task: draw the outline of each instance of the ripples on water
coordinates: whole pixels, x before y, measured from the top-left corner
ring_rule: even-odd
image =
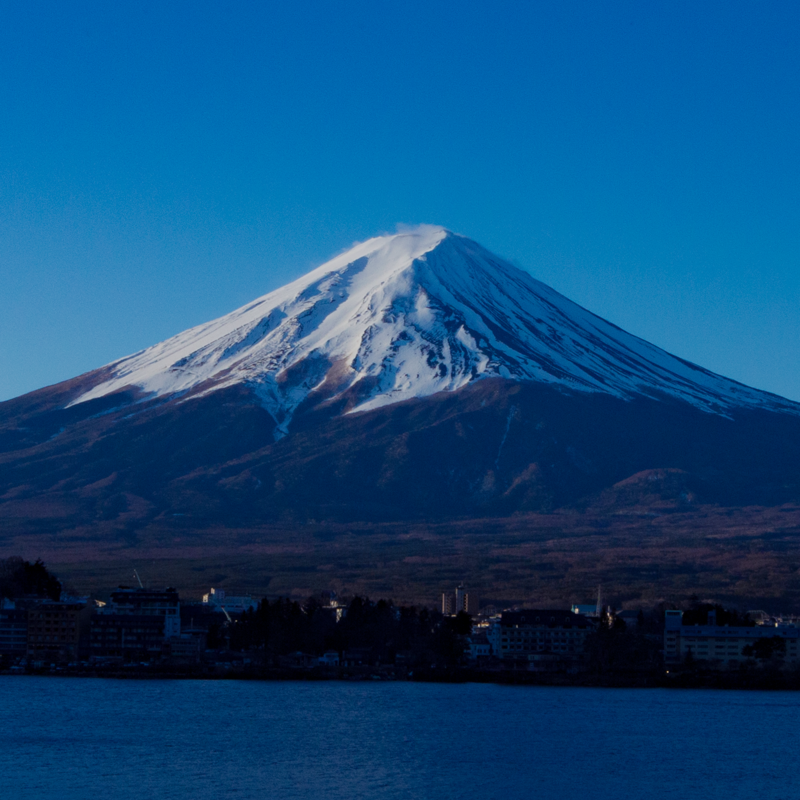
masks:
[[[794,769],[800,745],[800,694],[662,690],[628,690],[393,683],[182,681],[128,681],[0,676],[0,797],[4,800],[144,800],[251,800],[362,800],[490,798],[505,800],[540,798],[608,800],[622,798],[677,798],[787,800],[800,796]]]

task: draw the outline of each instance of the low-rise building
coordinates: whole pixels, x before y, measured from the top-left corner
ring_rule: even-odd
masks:
[[[469,659],[474,662],[481,662],[490,658],[492,654],[492,648],[487,635],[485,632],[480,632],[469,637],[468,642],[469,645],[468,654]]]
[[[34,661],[44,661],[64,663],[81,660],[88,654],[88,638],[91,615],[91,609],[84,601],[58,601],[44,600],[28,608],[27,658]]]
[[[372,665],[375,661],[372,648],[368,647],[352,647],[342,653],[341,662],[342,666],[361,666]]]
[[[179,595],[175,589],[160,591],[122,587],[111,594],[111,601],[95,614],[91,622],[90,651],[92,657],[100,659],[119,658],[128,661],[152,660],[162,655],[164,643],[168,640],[180,639],[181,631]]]
[[[91,625],[90,648],[91,657],[99,659],[121,659],[127,662],[149,660],[160,657],[163,645],[166,640],[163,620],[155,616],[132,614],[99,613],[94,616]]]
[[[102,609],[103,613],[139,616],[156,617],[162,620],[165,637],[177,636],[181,634],[180,604],[178,592],[173,588],[168,588],[162,591],[139,588],[122,587],[111,593],[111,601]]]
[[[564,609],[525,609],[517,611],[504,612],[500,620],[499,631],[494,635],[498,646],[497,655],[505,662],[535,670],[539,669],[546,670],[578,667],[583,663],[586,637],[596,628],[585,616]]]
[[[186,631],[179,636],[165,639],[161,647],[161,654],[167,661],[176,664],[195,664],[200,662],[204,651],[205,632],[201,635],[193,635],[190,631]]]
[[[0,603],[0,657],[5,657],[13,659],[25,657],[27,649],[28,616],[27,608],[21,607],[12,600],[2,599]]]
[[[282,668],[295,669],[310,669],[318,665],[319,659],[313,655],[297,651],[297,652],[285,655],[279,657],[279,664]]]
[[[339,666],[340,662],[340,657],[338,651],[326,651],[319,659],[319,666]]]
[[[225,590],[215,588],[211,588],[209,592],[203,596],[203,603],[220,611],[227,611],[229,614],[234,613],[241,613],[247,610],[255,609],[257,604],[250,595],[237,595],[227,594]]]
[[[723,666],[732,666],[749,660],[769,650],[778,651],[787,662],[797,662],[800,658],[800,628],[779,622],[745,625],[717,625],[716,611],[709,611],[706,624],[683,625],[683,611],[668,609],[665,613],[664,658],[666,664],[682,663],[688,660],[715,662]],[[763,646],[769,640],[774,640],[776,646],[771,648]]]

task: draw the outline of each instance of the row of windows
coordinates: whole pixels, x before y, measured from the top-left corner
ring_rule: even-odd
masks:
[[[156,627],[144,626],[127,626],[116,628],[107,627],[99,628],[92,628],[91,633],[92,637],[105,635],[110,636],[131,633],[149,633],[153,635],[161,635],[165,629],[161,626]]]
[[[712,636],[713,637],[703,636],[696,636],[684,633],[681,637],[686,641],[694,643],[731,643],[731,638]],[[796,644],[799,638],[794,634],[790,635],[782,634],[780,632],[770,633],[770,637],[777,636],[787,641],[787,644]],[[742,639],[748,643],[752,643],[752,639],[769,638],[762,636],[750,636],[744,637],[740,634],[736,634],[736,638]]]
[[[729,641],[727,642],[718,643],[692,642],[687,642],[684,644],[684,648],[708,649],[709,647],[718,649],[722,649],[735,647],[738,648],[745,645],[751,645],[755,642],[751,641],[745,643]],[[787,642],[788,649],[793,650],[797,650],[797,644],[794,642]],[[673,644],[675,643],[668,642],[668,644]]]
[[[47,635],[48,636],[37,636],[29,637],[30,642],[59,642],[70,641],[71,637],[63,636],[54,636],[56,635],[51,636]]]
[[[29,626],[29,629],[34,631],[41,632],[49,633],[60,632],[75,632],[75,626],[62,626],[58,627],[54,626]]]
[[[500,642],[504,645],[509,643],[512,644],[560,644],[581,645],[585,643],[585,638],[557,637],[520,637],[516,638],[512,637],[510,638],[502,638]]]
[[[503,632],[503,635],[512,638],[527,638],[540,636],[551,637],[555,636],[556,637],[573,637],[586,635],[582,632],[562,631],[534,631],[532,632]]]
[[[177,607],[167,608],[154,608],[146,606],[124,606],[117,610],[112,610],[111,613],[138,615],[158,615],[162,616],[167,615],[177,615],[178,611]]]

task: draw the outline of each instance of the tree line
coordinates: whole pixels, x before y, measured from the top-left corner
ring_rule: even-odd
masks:
[[[61,598],[62,585],[55,575],[48,571],[44,563],[39,559],[32,563],[17,556],[4,559],[0,559],[0,599],[4,598],[12,600],[22,597],[34,597],[45,598],[57,601]]]
[[[209,647],[220,646],[224,637],[232,651],[260,651],[268,664],[280,657],[299,652],[318,656],[329,651],[345,654],[360,651],[364,655],[365,663],[394,664],[399,655],[410,665],[432,665],[451,666],[460,662],[464,654],[465,638],[471,631],[471,618],[463,612],[452,618],[426,608],[398,606],[387,600],[372,601],[358,595],[351,600],[344,614],[338,621],[336,611],[314,597],[302,603],[283,598],[271,601],[263,599],[255,609],[244,612],[238,620],[224,626],[218,625],[209,631]]]

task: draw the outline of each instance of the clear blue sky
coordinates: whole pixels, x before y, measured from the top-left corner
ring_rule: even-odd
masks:
[[[745,383],[800,400],[800,2],[451,2],[125,2],[39,2],[0,3],[0,400],[71,377],[223,314],[305,272],[351,243],[405,223],[432,222],[470,236],[602,316],[669,351]]]

